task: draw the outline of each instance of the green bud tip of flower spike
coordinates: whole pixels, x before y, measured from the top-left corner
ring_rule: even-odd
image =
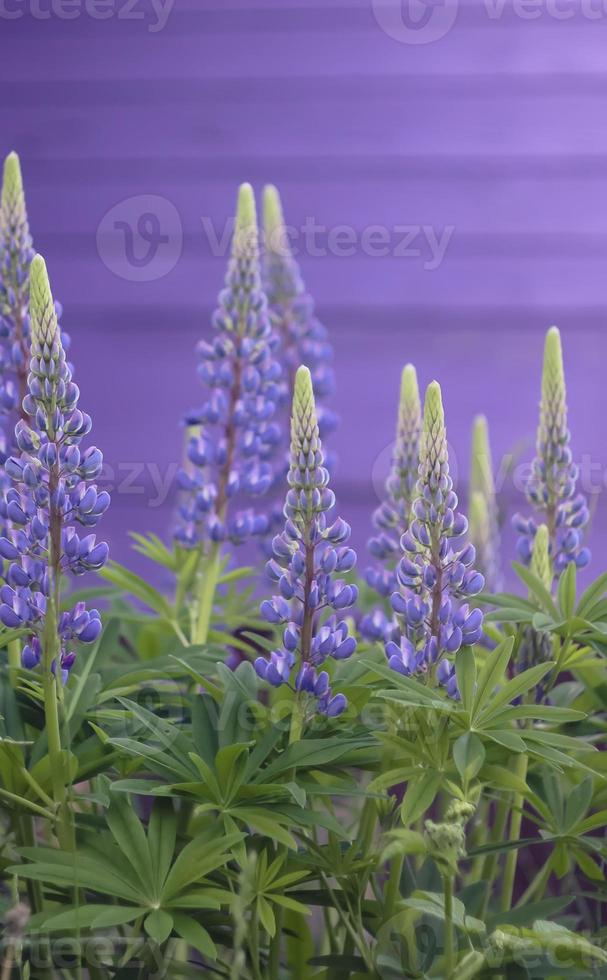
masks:
[[[552,419],[564,420],[564,415],[566,411],[566,392],[560,331],[554,325],[547,332],[545,341],[542,380],[542,421],[549,424]]]
[[[493,476],[493,468],[489,436],[488,422],[484,415],[478,415],[474,418],[472,433],[472,446],[470,480],[470,496],[478,492],[487,498],[493,498],[495,492]]]
[[[423,430],[420,451],[420,483],[424,483],[425,477],[421,472],[421,467],[428,467],[432,470],[437,465],[448,460],[445,421],[441,389],[438,381],[432,381],[427,387],[425,396],[424,407]]]
[[[292,415],[291,434],[292,452],[299,453],[303,447],[306,453],[311,448],[315,450],[319,447],[318,436],[318,428],[311,374],[309,368],[302,365],[297,370],[295,378]],[[308,444],[304,448],[302,444],[305,439]],[[315,444],[310,446],[312,439]]]
[[[264,240],[266,247],[269,251],[284,255],[284,250],[289,248],[285,232],[284,216],[280,196],[276,187],[272,184],[264,186],[263,200]]]
[[[413,364],[406,364],[402,371],[401,380],[399,415],[399,420],[411,420],[417,418],[421,419],[421,407],[416,369]]]
[[[472,543],[477,547],[486,543],[489,536],[489,513],[487,500],[483,493],[477,490],[472,493],[469,500],[468,510],[469,528],[469,536]]]
[[[2,193],[1,198],[2,208],[8,213],[13,212],[17,206],[24,205],[23,185],[21,169],[19,157],[17,153],[13,151],[6,156],[4,163],[3,172]]]
[[[551,589],[553,576],[549,548],[550,544],[548,527],[544,524],[540,524],[534,537],[531,560],[531,570],[535,576],[539,579],[549,592]]]
[[[236,257],[249,254],[256,249],[258,231],[255,199],[252,186],[248,183],[244,183],[239,186],[234,236],[232,254]]]
[[[41,348],[46,345],[50,348],[58,335],[57,318],[45,261],[41,255],[37,254],[32,261],[30,269],[30,301],[29,305],[32,334],[32,344]]]

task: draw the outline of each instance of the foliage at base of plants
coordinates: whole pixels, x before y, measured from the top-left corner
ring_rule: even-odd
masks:
[[[590,556],[583,539],[590,517],[571,452],[560,336],[553,327],[546,339],[537,443],[512,571],[500,559],[500,515],[486,419],[476,418],[467,508],[460,504],[452,482],[441,387],[431,380],[422,403],[413,365],[403,369],[392,463],[366,558],[356,556],[332,488],[335,460],[325,454],[333,430],[331,344],[286,243],[280,199],[274,187],[266,189],[262,244],[250,186],[240,189],[232,253],[210,333],[197,349],[204,402],[184,418],[187,439],[173,527],[165,537],[135,533],[134,548],[150,565],[150,581],[112,561],[93,533],[111,502],[94,482],[101,474],[102,453],[87,443],[92,422],[82,409],[45,264],[32,247],[18,158],[11,153],[5,165],[0,224],[1,397],[5,443],[0,470],[0,836],[1,980],[185,978],[202,974],[227,980],[480,980],[607,977],[607,947],[604,928],[606,840],[607,573],[579,584]],[[500,592],[503,576],[519,586]]]

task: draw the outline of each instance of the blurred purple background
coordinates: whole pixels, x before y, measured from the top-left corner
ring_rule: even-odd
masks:
[[[602,486],[607,456],[604,416],[607,166],[605,125],[607,14],[601,0],[463,0],[405,6],[385,0],[167,0],[1,0],[0,57],[4,79],[1,127],[3,153],[15,148],[21,155],[34,240],[47,259],[55,293],[63,303],[84,407],[95,416],[95,436],[114,475],[114,500],[104,527],[116,558],[141,567],[127,543],[127,530],[167,532],[172,504],[166,495],[181,453],[180,415],[200,398],[192,348],[205,333],[224,271],[225,248],[215,246],[234,207],[238,182],[279,185],[306,281],[335,345],[338,388],[334,403],[342,422],[333,442],[340,458],[337,485],[341,513],[353,523],[355,541],[362,546],[389,457],[401,365],[413,360],[423,385],[436,376],[443,385],[452,453],[464,499],[472,416],[482,410],[489,416],[497,469],[504,454],[529,450],[534,437],[544,330],[555,322],[563,331],[575,456],[585,461],[586,485]],[[599,498],[592,534],[596,572],[607,520]],[[520,494],[502,473],[500,499],[505,512],[521,505]],[[141,215],[156,214],[158,227]]]

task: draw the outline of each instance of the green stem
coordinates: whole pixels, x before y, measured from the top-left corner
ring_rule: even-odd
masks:
[[[454,948],[453,917],[453,879],[447,876],[443,878],[444,892],[444,925],[445,935],[444,939],[445,949],[445,977],[450,977],[452,973],[454,965]]]
[[[504,870],[501,900],[501,911],[510,911],[514,887],[518,857],[518,849],[509,850],[507,855]],[[519,840],[522,821],[524,798],[522,794],[516,793],[512,801],[509,838],[510,842]],[[515,760],[515,773],[522,781],[526,780],[528,764],[528,757],[526,753],[521,753]]]
[[[267,967],[269,980],[279,980],[280,972],[280,959],[284,913],[282,907],[277,907],[275,911],[276,929],[274,936],[270,939],[268,963]],[[294,744],[300,740],[303,728],[305,713],[305,706],[300,694],[296,693],[293,703],[289,736],[289,745]],[[296,771],[294,767],[289,773],[286,781],[294,781]],[[286,848],[282,848],[282,852],[286,854]]]
[[[221,561],[220,545],[216,543],[212,547],[208,556],[203,562],[201,572],[201,586],[198,599],[198,613],[194,629],[193,642],[198,645],[203,645],[207,642],[210,626]]]
[[[517,908],[525,906],[533,896],[540,892],[542,896],[552,872],[552,862],[550,858],[539,870],[516,904]]]
[[[299,741],[302,734],[305,715],[305,706],[303,700],[297,693],[293,701],[289,736],[289,746]],[[294,772],[290,775],[290,779],[294,777]]]
[[[8,649],[9,680],[12,688],[16,690],[18,681],[18,672],[21,666],[21,643],[19,639],[9,641]]]
[[[396,904],[400,895],[400,884],[404,863],[404,855],[396,855],[390,862],[389,869],[384,898],[384,910],[383,917],[384,921],[388,921],[394,914]]]
[[[486,857],[482,871],[482,878],[486,883],[486,888],[482,912],[482,919],[486,916],[491,896],[494,881],[498,865],[499,857],[498,853],[494,852]],[[508,799],[504,795],[499,801],[497,807],[491,837],[491,843],[497,845],[503,841],[508,815]]]

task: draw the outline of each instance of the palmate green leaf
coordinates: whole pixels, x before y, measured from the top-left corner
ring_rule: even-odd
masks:
[[[156,899],[158,891],[158,881],[154,879],[152,872],[152,857],[144,829],[127,798],[119,794],[113,797],[109,808],[106,813],[106,822],[115,840],[127,861],[132,867],[141,883],[142,888],[149,899]]]
[[[526,782],[509,769],[504,766],[484,764],[480,772],[480,780],[497,788],[521,794],[526,797],[529,792],[529,788]]]
[[[229,850],[241,842],[243,835],[238,833],[233,833],[214,841],[207,838],[195,838],[187,843],[178,856],[169,873],[162,890],[163,903],[175,897],[189,886],[225,864],[230,859]]]
[[[497,715],[503,707],[535,687],[539,682],[555,666],[554,661],[548,661],[530,668],[517,675],[507,682],[496,692],[492,696],[483,709],[478,712],[477,718],[484,727]]]
[[[591,611],[595,604],[600,601],[607,589],[607,571],[598,577],[594,582],[590,584],[580,597],[576,611],[577,616],[584,618],[592,618]]]
[[[455,764],[462,779],[466,784],[478,774],[483,765],[485,758],[485,750],[481,740],[474,732],[466,732],[455,741],[453,748],[453,756]]]
[[[86,929],[100,929],[129,924],[149,911],[145,907],[86,904],[65,908],[60,912],[43,912],[30,921],[28,932],[51,932],[76,931]]]
[[[413,678],[401,674],[390,669],[387,665],[364,660],[361,665],[366,668],[372,673],[380,676],[389,681],[391,685],[389,690],[379,691],[377,696],[387,699],[398,700],[401,693],[407,699],[411,705],[439,710],[454,710],[454,704],[440,694],[439,689],[429,689]]]
[[[116,562],[110,561],[99,573],[101,577],[139,599],[163,618],[169,620],[173,619],[173,612],[165,597],[142,578]]]
[[[441,773],[430,770],[412,779],[409,783],[402,802],[400,812],[402,822],[406,825],[414,822],[430,808],[440,788],[443,778]]]
[[[120,877],[99,861],[88,859],[79,853],[77,859],[72,855],[70,860],[59,863],[51,860],[45,849],[39,849],[43,857],[34,864],[20,864],[7,869],[8,872],[30,880],[35,880],[62,888],[77,888],[88,889],[125,900],[139,905],[146,898],[124,878]],[[23,849],[27,852],[33,849]]]
[[[443,895],[438,893],[418,890],[409,897],[401,899],[402,906],[432,917],[444,921],[444,900]],[[470,935],[483,936],[486,932],[486,928],[483,922],[467,914],[464,904],[457,898],[453,899],[453,922],[455,926]]]
[[[474,652],[470,646],[462,647],[456,655],[455,662],[456,675],[463,708],[469,713],[472,709],[477,676]]]
[[[169,872],[173,859],[176,841],[177,823],[177,815],[171,801],[158,800],[153,807],[148,826],[148,845],[151,859],[153,880],[157,883],[159,891]]]
[[[375,740],[370,737],[346,737],[336,734],[330,738],[324,739],[305,738],[289,746],[280,756],[263,771],[259,782],[273,781],[280,773],[289,772],[295,768],[320,768],[343,759],[351,753],[355,755],[357,750],[375,746]]]
[[[217,959],[217,949],[211,937],[205,928],[194,917],[178,912],[173,914],[174,931],[191,946],[205,956],[212,960]]]
[[[557,593],[557,600],[562,614],[564,618],[568,619],[573,615],[576,604],[576,567],[574,562],[569,562],[559,581]]]
[[[161,909],[156,909],[148,915],[144,921],[144,928],[148,935],[160,946],[164,943],[171,933],[173,928],[173,918],[169,913]]]
[[[509,637],[501,643],[487,658],[478,675],[476,690],[474,697],[471,715],[473,724],[492,696],[494,689],[503,678],[512,654],[514,639]]]
[[[528,588],[532,596],[536,598],[542,610],[552,616],[556,622],[560,619],[560,614],[549,591],[540,579],[527,567],[517,562],[513,562],[512,566],[514,570],[519,577]]]

